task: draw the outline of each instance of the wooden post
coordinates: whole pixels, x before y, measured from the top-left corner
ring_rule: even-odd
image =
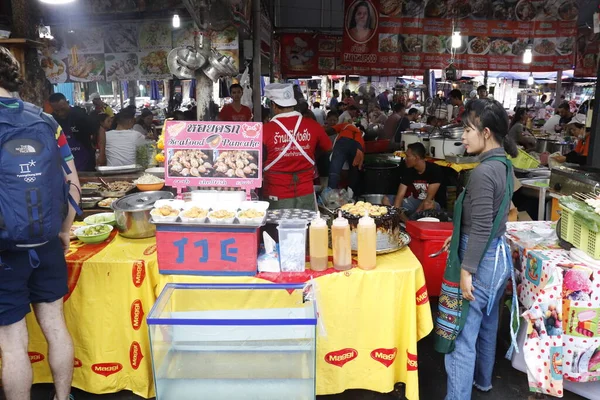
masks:
[[[38,59],[37,50],[32,47],[27,47],[25,50],[24,62],[25,76],[23,76],[25,83],[20,93],[22,99],[42,107],[51,92],[51,85],[47,79]],[[12,14],[12,37],[39,41],[39,37],[37,29],[40,20],[39,15],[38,1],[30,0],[11,0]]]

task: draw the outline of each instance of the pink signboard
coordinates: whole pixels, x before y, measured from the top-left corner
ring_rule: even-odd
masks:
[[[193,121],[178,121],[172,120],[166,122],[166,129],[164,145],[165,163],[165,180],[167,185],[177,188],[179,193],[186,187],[190,186],[211,187],[237,187],[247,191],[262,186],[262,123],[215,122]]]

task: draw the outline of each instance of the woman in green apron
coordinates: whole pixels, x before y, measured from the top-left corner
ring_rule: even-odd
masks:
[[[436,350],[446,354],[445,365],[448,376],[446,400],[470,400],[473,386],[485,392],[492,389],[492,372],[494,367],[499,304],[507,282],[513,271],[509,250],[504,237],[511,198],[513,191],[512,166],[506,157],[506,152],[514,156],[517,152],[516,145],[508,136],[509,119],[507,113],[498,101],[482,99],[472,101],[467,104],[463,117],[464,131],[462,140],[468,153],[480,155],[480,165],[473,170],[467,186],[455,204],[453,236],[446,241],[449,252],[436,323]]]

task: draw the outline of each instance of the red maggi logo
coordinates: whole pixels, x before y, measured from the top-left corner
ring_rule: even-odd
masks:
[[[136,371],[139,367],[140,363],[144,357],[142,353],[140,344],[139,343],[134,341],[131,345],[129,353],[130,357],[130,361],[131,367]]]
[[[382,363],[385,367],[389,368],[394,362],[397,354],[397,348],[387,349],[383,348],[379,348],[372,351],[370,355],[376,361]]]
[[[428,303],[428,294],[426,285],[424,285],[417,291],[416,296],[416,304],[418,305],[422,305]]]
[[[357,350],[350,348],[347,348],[332,352],[325,355],[325,361],[330,364],[340,367],[342,367],[347,363],[357,358],[358,354]]]
[[[151,255],[156,252],[157,248],[155,244],[150,246],[144,250],[143,254],[147,256]]]
[[[137,299],[132,303],[131,308],[131,318],[132,326],[134,330],[139,330],[141,326],[143,319],[144,315],[143,308],[141,300]]]
[[[92,371],[97,374],[107,377],[113,374],[117,373],[123,369],[123,368],[122,364],[118,363],[102,363],[98,364],[93,364],[91,367]]]
[[[407,370],[410,371],[417,371],[418,369],[418,360],[417,355],[414,355],[410,353],[407,350]]]
[[[138,260],[133,263],[132,274],[132,280],[135,287],[140,288],[142,285],[146,275],[145,264],[143,260]]]
[[[82,366],[82,362],[78,358],[74,358],[74,368],[81,368]]]
[[[36,352],[28,352],[28,354],[31,364],[43,361],[45,358],[43,354]]]

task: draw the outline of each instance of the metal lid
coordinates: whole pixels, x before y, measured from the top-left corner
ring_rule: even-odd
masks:
[[[153,208],[155,202],[162,199],[171,199],[175,196],[171,193],[166,191],[151,191],[149,192],[142,192],[129,195],[122,198],[112,203],[111,208],[116,211],[144,211]]]

